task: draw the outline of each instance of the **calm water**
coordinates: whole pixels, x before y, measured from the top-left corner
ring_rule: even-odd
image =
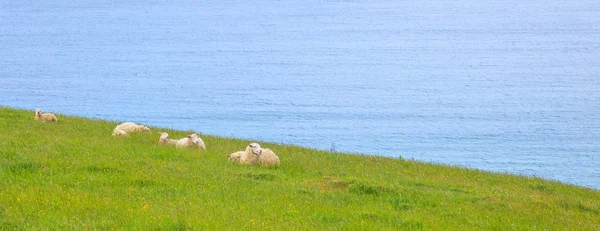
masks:
[[[18,1],[0,0],[0,105],[29,109],[40,108],[53,112],[193,130],[204,133],[296,144],[317,148],[405,158],[504,172],[539,176],[594,188],[600,187],[600,0],[561,1],[443,1],[258,1],[149,1],[142,3],[127,1]]]

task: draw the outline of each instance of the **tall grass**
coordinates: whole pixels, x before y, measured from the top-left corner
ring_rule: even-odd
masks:
[[[502,174],[388,158],[327,152],[295,146],[260,142],[262,146],[274,150],[281,158],[281,166],[276,168],[234,165],[228,162],[226,154],[243,149],[251,141],[205,135],[198,132],[207,145],[207,151],[181,150],[157,144],[158,131],[168,131],[171,137],[181,137],[195,131],[177,131],[152,127],[153,134],[140,134],[125,138],[111,136],[112,129],[118,124],[114,122],[59,115],[59,123],[33,121],[33,111],[0,108],[0,230],[72,229],[201,230],[425,230],[600,230],[600,191],[535,178]]]

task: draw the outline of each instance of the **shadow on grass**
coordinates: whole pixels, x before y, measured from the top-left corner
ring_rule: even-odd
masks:
[[[592,208],[583,204],[580,202],[570,202],[564,201],[560,203],[561,207],[562,207],[569,210],[577,210],[581,212],[594,214],[596,215],[600,215],[600,209],[594,208]]]
[[[138,187],[153,187],[157,185],[157,183],[153,180],[133,180],[132,182],[131,180],[131,185]]]
[[[122,171],[116,168],[108,167],[89,166],[87,166],[89,167],[85,168],[86,171],[96,173],[118,173],[122,172]]]
[[[244,177],[256,180],[265,181],[271,181],[275,179],[275,175],[271,174],[262,173],[258,174],[250,173],[246,173],[241,175],[244,176]]]
[[[410,202],[407,198],[403,197],[394,197],[389,199],[389,202],[394,210],[399,211],[405,211],[410,210],[412,206],[411,206]]]
[[[374,186],[361,182],[351,183],[350,189],[349,187],[350,192],[360,195],[380,195],[384,193],[394,193],[394,190],[385,187],[379,186]]]
[[[33,162],[26,162],[22,163],[16,163],[8,165],[8,168],[11,172],[20,174],[25,173],[31,173],[39,171],[43,166],[41,164]]]

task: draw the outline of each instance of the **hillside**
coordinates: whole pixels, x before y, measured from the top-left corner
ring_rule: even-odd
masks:
[[[600,230],[600,191],[560,183],[537,178],[484,172],[475,170],[381,157],[334,153],[295,146],[260,142],[262,146],[274,150],[281,159],[281,167],[271,168],[234,165],[227,161],[227,154],[243,149],[252,141],[204,135],[197,131],[174,131],[169,129],[151,128],[154,133],[112,138],[111,133],[117,122],[97,120],[59,115],[58,124],[33,121],[34,112],[0,107],[0,230],[76,229],[181,230],[330,230],[334,229],[347,230],[455,230]],[[166,131],[175,139],[193,132],[199,134],[207,145],[207,151],[181,150],[157,144],[159,131]]]

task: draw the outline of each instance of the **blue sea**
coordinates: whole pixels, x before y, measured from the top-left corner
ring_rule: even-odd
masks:
[[[600,190],[600,0],[529,1],[434,0],[430,1],[304,1],[193,1],[181,0],[159,1],[102,1],[98,0],[64,1],[18,1],[0,0],[0,105],[31,110],[41,108],[48,112],[140,123],[155,126],[191,130],[207,134],[300,145],[321,149],[385,156],[546,178]]]

